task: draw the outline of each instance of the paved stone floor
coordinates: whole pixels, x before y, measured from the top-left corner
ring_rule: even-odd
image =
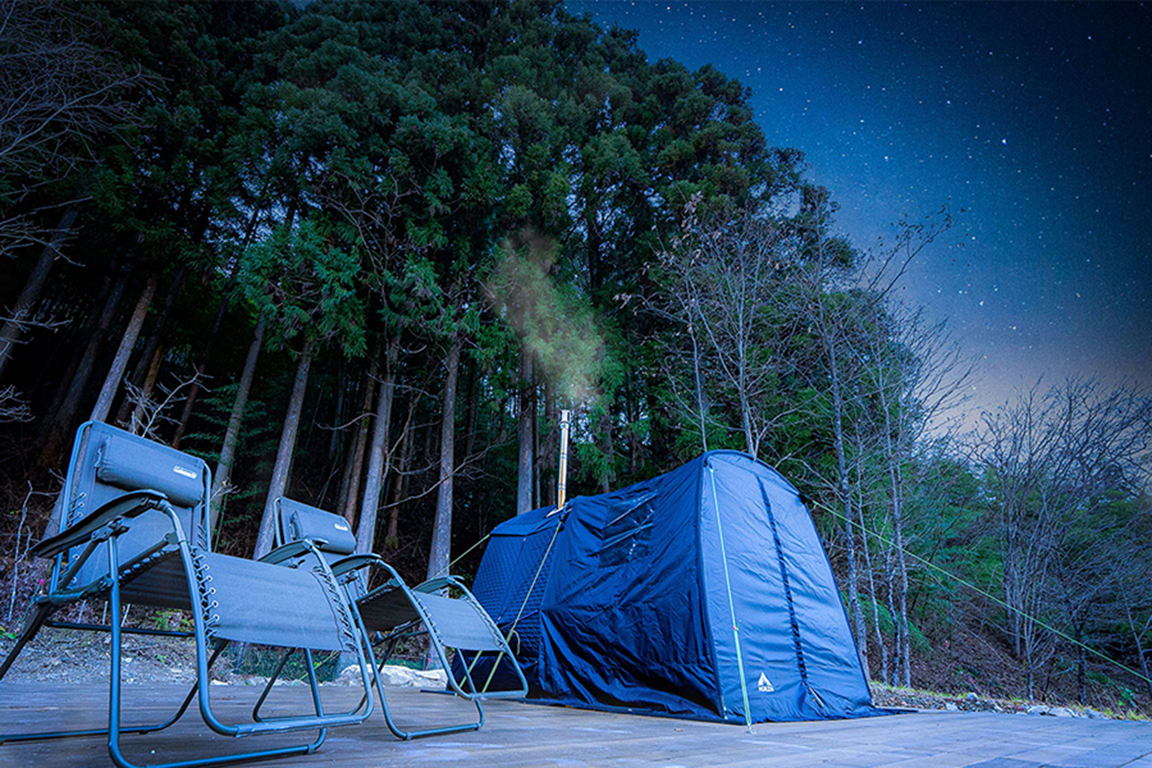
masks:
[[[366,724],[333,730],[317,754],[259,762],[263,766],[550,766],[773,766],[851,766],[1026,768],[1045,766],[1096,768],[1152,768],[1152,723],[980,713],[917,713],[857,720],[756,725],[749,734],[744,727],[630,715],[622,715],[494,700],[485,705],[487,720],[480,731],[402,742],[391,737],[378,710]],[[32,729],[101,727],[108,693],[105,686],[0,683],[0,730],[9,733]],[[300,736],[280,735],[234,740],[209,734],[194,710],[166,732],[124,737],[124,751],[131,761],[147,764],[301,741]],[[0,745],[0,766],[67,768],[111,765],[105,742],[99,736],[76,739]],[[398,688],[391,697],[392,710],[403,725],[469,716],[467,706],[445,695]],[[164,713],[184,689],[168,685],[125,688],[125,718],[128,722],[147,714]],[[241,685],[212,688],[222,720],[244,721],[258,690]],[[273,703],[280,706],[307,706],[309,697],[303,688],[278,688]],[[355,705],[354,689],[325,687],[324,697],[332,707]]]

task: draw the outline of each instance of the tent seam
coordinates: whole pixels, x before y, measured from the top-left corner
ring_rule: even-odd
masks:
[[[716,637],[711,619],[712,617],[708,601],[709,590],[703,560],[703,535],[702,514],[695,514],[695,535],[696,541],[695,554],[697,574],[700,588],[699,597],[701,615],[711,652],[709,659],[714,668],[714,681],[716,693],[719,698],[717,712],[723,721],[726,705],[722,682],[720,678],[720,669],[717,660],[718,655]],[[702,513],[706,506],[704,502],[706,493],[703,479],[704,469],[701,469],[698,478],[699,483],[698,492],[700,502],[697,508]],[[709,468],[709,453],[704,453],[703,468]]]
[[[721,553],[721,560],[723,564],[727,597],[733,633],[743,703],[747,728],[751,732],[752,723],[747,688],[747,683],[741,651],[739,635],[739,625],[736,618],[726,551],[724,543],[722,525],[715,482],[715,471],[710,462],[706,462],[709,471]]]

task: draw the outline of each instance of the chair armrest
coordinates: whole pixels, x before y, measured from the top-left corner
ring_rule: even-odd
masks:
[[[435,593],[452,586],[461,587],[462,585],[457,577],[453,576],[445,576],[429,579],[413,587],[412,590],[416,592],[427,593]]]
[[[335,576],[339,577],[354,571],[359,570],[374,565],[380,566],[384,564],[382,559],[378,555],[372,554],[354,554],[341,558],[330,565]]]
[[[307,542],[301,541],[293,541],[274,549],[259,559],[260,561],[272,564],[280,564],[290,560],[299,559],[312,553]]]
[[[153,490],[138,490],[128,492],[102,505],[65,530],[50,538],[40,541],[31,551],[32,555],[38,557],[52,557],[79,544],[85,543],[98,531],[119,519],[132,518],[151,510],[158,508],[167,501],[166,495],[161,492]]]

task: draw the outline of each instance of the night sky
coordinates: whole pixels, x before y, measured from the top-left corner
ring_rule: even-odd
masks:
[[[1074,375],[1152,387],[1152,5],[1145,4],[630,2],[566,2],[569,12],[592,15],[597,24],[635,29],[650,60],[672,57],[694,70],[708,62],[752,88],[752,105],[770,143],[805,151],[811,179],[830,188],[840,207],[836,226],[863,248],[892,233],[895,221],[920,219],[947,205],[956,226],[915,264],[902,295],[948,322],[965,349],[981,360],[968,408],[970,425],[977,410],[1001,404],[1017,387],[1057,384]]]

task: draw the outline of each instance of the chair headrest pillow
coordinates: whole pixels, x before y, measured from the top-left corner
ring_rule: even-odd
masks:
[[[97,469],[97,478],[102,482],[127,491],[150,489],[164,493],[175,506],[194,507],[203,501],[205,489],[204,463],[200,460],[159,444],[143,439],[131,439],[113,435],[104,442]]]
[[[323,551],[336,554],[351,554],[355,551],[356,539],[347,521],[341,516],[299,503],[292,503],[289,514],[289,534],[293,540],[303,540],[307,539],[323,543],[318,547]]]

